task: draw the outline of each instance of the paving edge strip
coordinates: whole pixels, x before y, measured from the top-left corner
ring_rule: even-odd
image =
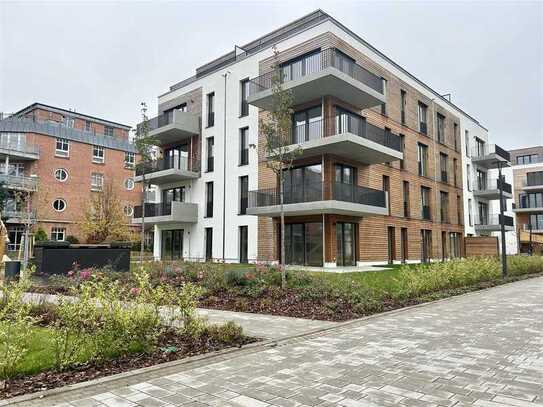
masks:
[[[292,335],[253,343],[246,345],[241,348],[229,348],[222,350],[146,367],[96,379],[73,384],[61,387],[23,395],[12,398],[0,400],[0,407],[13,405],[24,402],[61,394],[96,385],[109,383],[153,372],[157,370],[184,366],[183,371],[198,367],[203,361],[218,362],[228,359],[227,357],[238,357],[262,351],[292,341],[320,336],[325,333],[370,320],[402,313],[415,309],[446,302],[450,302],[470,296],[476,296],[487,291],[530,280],[535,280],[543,277],[538,273],[537,275],[470,292],[428,302],[421,303],[344,322],[339,322],[333,326],[323,327]]]

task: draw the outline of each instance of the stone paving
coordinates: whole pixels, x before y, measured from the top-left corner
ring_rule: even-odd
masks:
[[[469,406],[490,407],[509,406],[530,407],[543,406],[543,277],[506,285],[481,292],[356,322],[320,333],[281,342],[275,347],[267,347],[182,366],[166,368],[133,377],[71,391],[16,405],[72,407],[99,406],[247,406],[252,407],[281,406],[342,406],[346,407],[405,406]]]

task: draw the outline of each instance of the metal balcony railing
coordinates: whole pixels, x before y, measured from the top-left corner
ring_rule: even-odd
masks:
[[[489,226],[500,225],[501,223],[501,215],[497,214],[493,215],[476,216],[475,219],[474,224],[477,225]],[[504,226],[514,226],[514,221],[512,217],[504,214]]]
[[[285,186],[284,200],[284,204],[291,204],[320,201],[325,200],[336,200],[386,208],[387,203],[385,191],[349,184],[335,183],[330,184],[320,183],[310,183],[306,184]],[[280,192],[278,187],[273,188],[249,191],[248,204],[249,208],[280,205]]]
[[[39,155],[39,146],[37,145],[19,141],[14,141],[7,138],[2,137],[0,140],[0,149],[12,151],[27,154],[32,154]]]
[[[167,216],[171,215],[172,203],[170,202],[164,202],[160,203],[145,203],[145,217]],[[133,218],[142,218],[143,211],[141,205],[134,207],[134,213]]]
[[[28,190],[35,191],[37,187],[38,177],[33,177],[21,176],[5,174],[0,174],[0,183],[2,183],[8,188],[15,188]]]
[[[368,86],[379,93],[383,94],[383,82],[381,78],[359,65],[346,59],[342,53],[334,48],[330,48],[312,55],[305,59],[303,64],[298,60],[284,63],[279,70],[273,70],[265,73],[255,78],[250,81],[250,95],[272,88],[274,76],[278,76],[282,83],[285,83],[297,80],[305,76],[319,72],[330,67],[334,67],[354,79]]]
[[[321,118],[317,118],[306,123],[298,125],[294,125],[288,135],[286,140],[278,140],[278,144],[301,144],[313,140],[344,133],[349,133],[401,152],[401,140],[399,136],[367,122],[363,117],[352,114],[343,113],[333,116]]]
[[[508,193],[512,193],[512,188],[511,184],[497,178],[494,179],[480,180],[475,181],[474,191],[476,191],[499,190],[501,185],[504,192]]]
[[[22,223],[26,222],[30,219],[31,223],[36,221],[36,211],[31,209],[30,213],[26,211],[9,208],[2,209],[2,218],[13,220],[17,220]]]
[[[529,209],[530,208],[543,208],[543,193],[529,193],[527,194],[519,194],[518,204],[517,208]]]
[[[148,174],[166,170],[171,169],[175,169],[196,172],[200,172],[200,162],[197,158],[183,157],[179,157],[177,158],[166,158],[156,160],[150,163],[145,164],[141,163],[136,166],[136,176],[140,176],[144,174],[142,173]]]
[[[543,230],[543,220],[542,222],[538,222],[530,224],[523,224],[523,230],[527,232],[534,231],[539,231]]]
[[[471,157],[474,158],[481,158],[493,154],[497,155],[510,162],[510,153],[502,148],[495,144],[482,144],[484,145],[479,145],[472,148]]]

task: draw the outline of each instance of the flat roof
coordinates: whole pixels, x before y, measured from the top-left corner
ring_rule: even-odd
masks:
[[[96,121],[106,124],[110,124],[114,126],[123,128],[127,130],[131,130],[131,126],[107,120],[93,116],[62,108],[57,107],[37,102],[36,102],[12,114],[17,115],[25,113],[33,110],[37,108],[43,108],[43,109],[73,116],[90,119]]]
[[[234,50],[206,64],[196,68],[196,75],[190,77],[171,86],[169,91],[158,96],[160,97],[186,86],[199,79],[219,70],[263,49],[272,47],[276,43],[281,40],[291,37],[301,32],[327,21],[334,23],[341,29],[351,35],[363,44],[413,80],[432,93],[443,102],[457,110],[473,121],[484,130],[489,131],[479,121],[426,84],[352,31],[321,9],[318,9],[310,13],[252,41],[245,45],[240,47],[236,46]],[[238,48],[243,52],[238,52]]]

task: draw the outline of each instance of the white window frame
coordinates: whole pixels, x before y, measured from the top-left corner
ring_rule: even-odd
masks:
[[[128,217],[129,217],[133,216],[134,210],[134,208],[130,205],[125,205],[123,209],[124,215]]]
[[[56,212],[64,212],[66,209],[67,205],[66,201],[62,198],[56,198],[53,202],[52,204],[53,208]],[[58,201],[63,202],[64,207],[61,209],[56,209],[55,207],[55,203]]]
[[[103,190],[104,178],[104,174],[100,173],[93,172],[91,175],[91,190],[94,191],[101,191]]]
[[[129,177],[124,180],[124,188],[129,191],[133,190],[135,187],[135,182],[133,178]],[[128,185],[130,182],[130,186]]]
[[[69,175],[68,171],[64,168],[57,168],[56,170],[55,168],[54,175],[55,179],[60,182],[66,182],[68,179]],[[65,178],[63,179],[59,179],[57,176],[57,172],[59,172],[62,171],[65,173]]]
[[[135,153],[131,152],[125,152],[125,156],[124,161],[125,168],[134,168],[135,164]]]
[[[51,232],[51,240],[56,241],[65,241],[66,237],[66,228],[56,227],[52,227]],[[62,235],[62,239],[57,238]]]
[[[55,155],[61,157],[69,157],[70,149],[70,143],[68,139],[64,138],[57,137],[55,143],[56,141],[55,150]],[[62,147],[66,147],[66,149],[63,148],[59,149],[59,142],[61,146]]]
[[[104,163],[105,161],[105,148],[102,146],[97,145],[93,145],[92,148],[93,153],[92,162],[95,163]]]

